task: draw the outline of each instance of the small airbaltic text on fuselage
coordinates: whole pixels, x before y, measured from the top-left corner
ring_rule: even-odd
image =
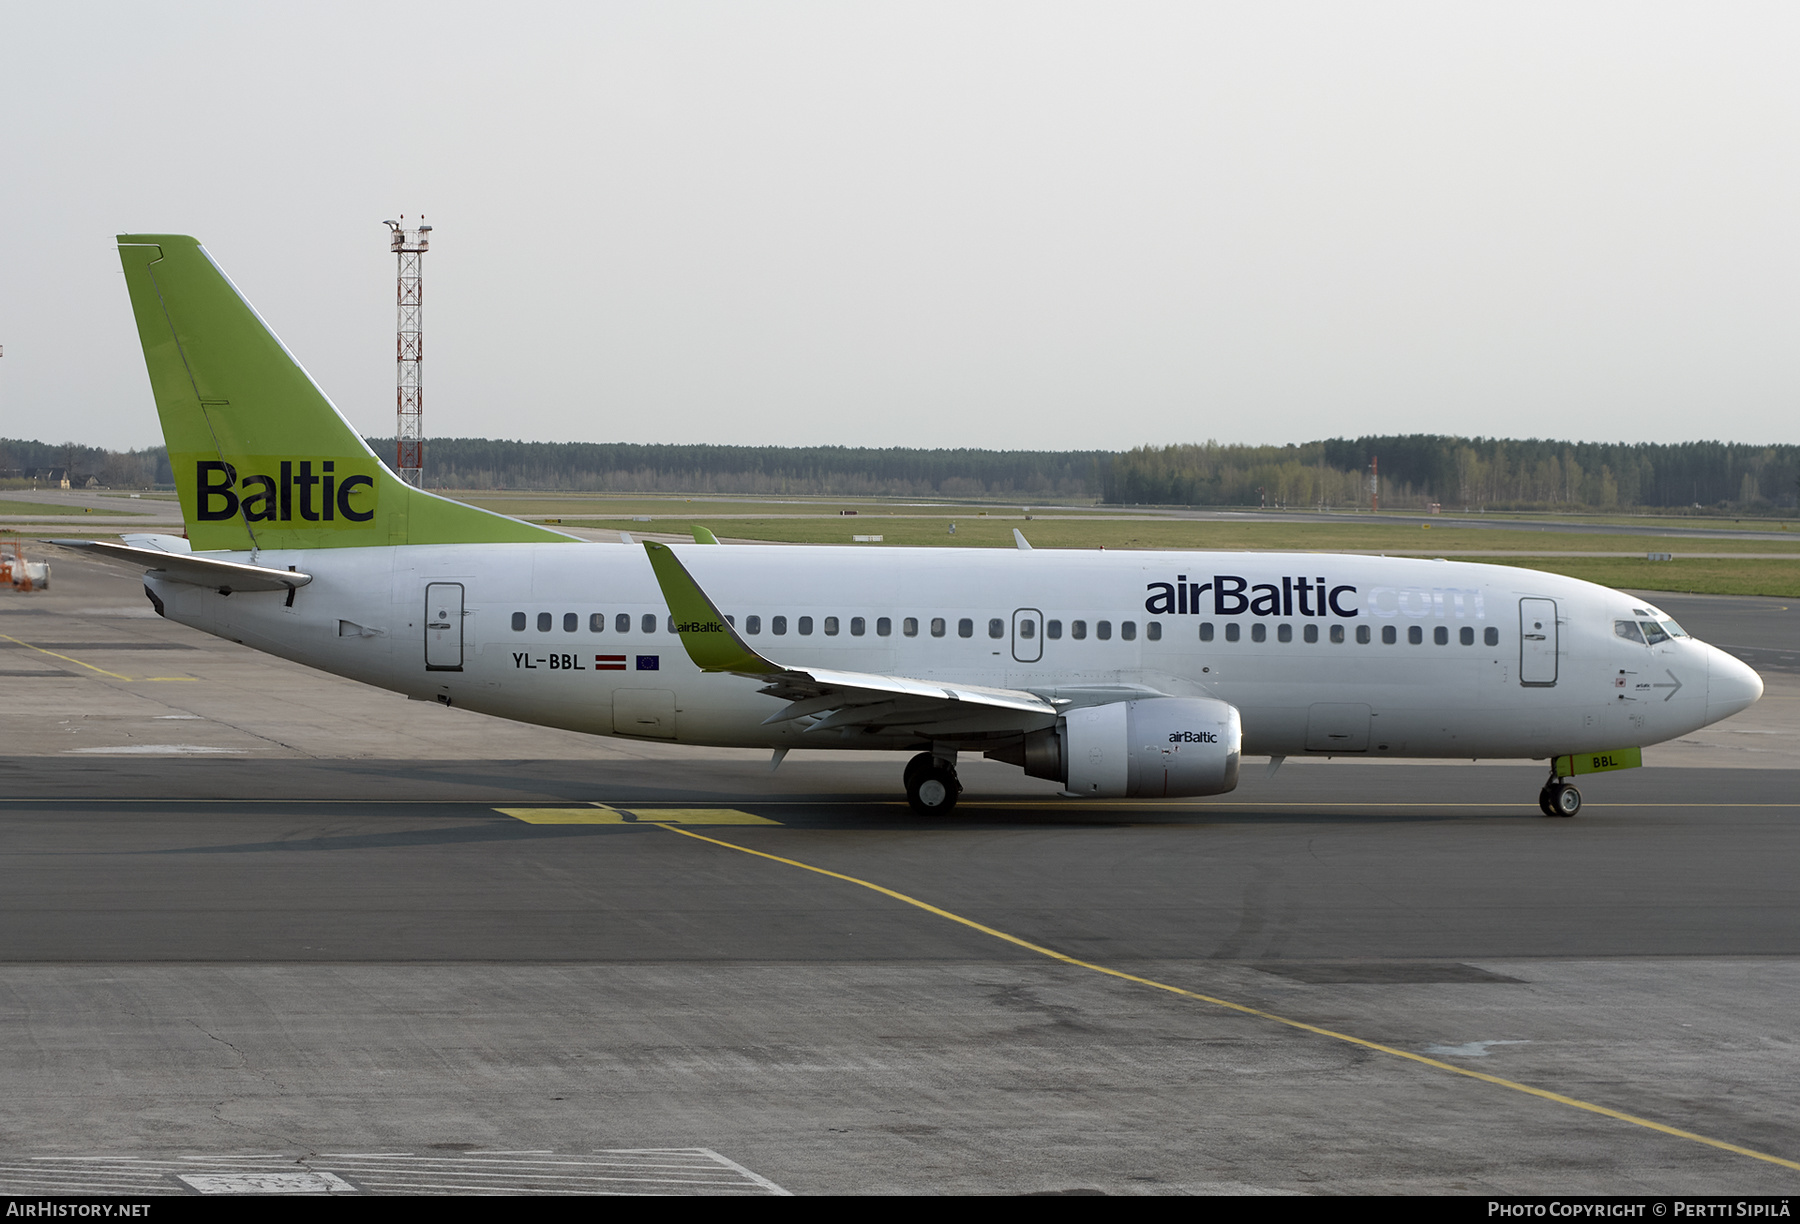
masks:
[[[275,474],[252,474],[239,477],[236,466],[219,460],[196,461],[197,516],[200,521],[224,521],[241,516],[247,522],[293,522],[296,509],[301,520],[311,522],[331,522],[340,517],[354,523],[370,522],[375,516],[376,481],[372,475],[361,473],[338,476],[335,460],[319,459],[319,473],[314,475],[314,460],[280,459]],[[352,496],[365,491],[360,508],[352,503]],[[320,492],[315,506],[315,487]]]
[[[723,633],[725,629],[724,625],[717,621],[696,622],[692,621],[682,621],[674,625],[674,631],[681,634],[696,633]]]
[[[1147,583],[1146,612],[1158,615],[1207,615],[1201,595],[1211,591],[1211,615],[1224,617],[1248,614],[1257,617],[1358,617],[1365,612],[1383,619],[1403,615],[1415,618],[1445,618],[1447,608],[1455,619],[1485,620],[1484,594],[1479,589],[1372,587],[1358,607],[1358,586],[1351,584],[1329,584],[1324,576],[1282,576],[1279,587],[1272,582],[1251,583],[1243,576],[1220,574],[1207,583],[1189,582],[1187,575],[1177,575],[1176,581]]]

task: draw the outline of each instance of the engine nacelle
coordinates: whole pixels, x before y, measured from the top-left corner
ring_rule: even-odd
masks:
[[[1216,699],[1152,698],[1084,707],[1069,711],[1058,726],[1061,754],[1060,776],[1069,793],[1083,797],[1178,797],[1227,793],[1237,786],[1242,734],[1240,714],[1234,706]]]

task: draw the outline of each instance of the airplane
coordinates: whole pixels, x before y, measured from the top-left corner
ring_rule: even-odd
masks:
[[[58,543],[144,570],[145,592],[160,616],[289,660],[423,700],[592,735],[772,750],[772,768],[792,749],[884,749],[911,754],[902,778],[909,805],[926,816],[949,813],[959,798],[958,756],[979,752],[1083,798],[1199,797],[1233,791],[1243,756],[1392,758],[1548,760],[1538,808],[1547,816],[1574,817],[1583,802],[1572,777],[1641,765],[1641,749],[1729,717],[1761,698],[1762,680],[1740,660],[1697,640],[1646,600],[1588,582],[1521,568],[1434,560],[1303,553],[1033,550],[1019,533],[1016,550],[720,545],[701,530],[694,545],[592,542],[442,497],[405,483],[385,466],[193,237],[121,234],[121,260],[187,533]]]

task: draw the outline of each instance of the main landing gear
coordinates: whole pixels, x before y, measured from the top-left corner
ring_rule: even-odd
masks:
[[[1577,788],[1553,774],[1539,793],[1539,807],[1545,816],[1565,818],[1575,816],[1581,808],[1582,798]]]
[[[903,777],[908,801],[913,810],[923,815],[945,815],[953,808],[962,790],[956,774],[954,756],[946,757],[923,751],[907,764]]]

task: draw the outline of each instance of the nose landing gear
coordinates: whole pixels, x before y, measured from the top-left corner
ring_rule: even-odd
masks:
[[[930,752],[923,752],[914,757],[905,768],[903,778],[909,804],[918,814],[937,816],[947,814],[955,805],[962,789],[956,774],[954,757],[945,758]]]
[[[1539,807],[1546,817],[1572,818],[1579,812],[1582,802],[1580,792],[1574,785],[1564,782],[1553,773],[1540,792]]]

